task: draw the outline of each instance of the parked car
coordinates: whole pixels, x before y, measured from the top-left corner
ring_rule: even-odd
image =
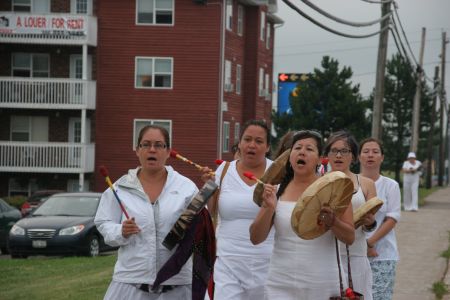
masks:
[[[65,192],[62,190],[41,190],[33,193],[27,200],[27,201],[22,204],[21,209],[22,217],[26,216],[32,211],[42,204],[49,197],[54,194]]]
[[[17,221],[21,219],[21,214],[19,210],[11,206],[4,200],[0,198],[0,249],[3,254],[8,254],[8,234],[11,228]]]
[[[105,244],[102,236],[98,231],[94,223],[94,218],[100,201],[101,193],[83,192],[85,193],[60,193],[51,196],[28,217],[22,219],[11,228],[9,235],[9,248],[12,258],[25,258],[31,255],[76,255],[97,256],[100,252],[114,249]]]

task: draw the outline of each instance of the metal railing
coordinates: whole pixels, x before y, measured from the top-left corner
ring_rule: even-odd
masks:
[[[95,144],[63,143],[47,142],[22,142],[0,141],[0,172],[27,172],[50,173],[86,173],[94,171],[95,149]]]
[[[54,78],[34,78],[12,77],[0,77],[0,107],[13,108],[59,109],[95,109],[96,103],[96,82],[78,79]]]

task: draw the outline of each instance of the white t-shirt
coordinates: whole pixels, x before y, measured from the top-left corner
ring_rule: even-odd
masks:
[[[418,171],[417,171],[421,166],[422,165],[420,161],[416,160],[415,163],[416,164],[410,164],[412,163],[408,160],[406,160],[403,164],[402,169],[405,169],[410,170],[411,168],[414,170],[416,170],[416,172],[412,173],[404,173],[404,178],[403,176],[404,181],[410,181],[408,182],[414,181],[418,181],[420,176],[420,172]]]
[[[401,214],[401,198],[399,184],[394,180],[384,176],[380,176],[375,182],[377,197],[384,202],[382,206],[375,216],[377,223],[377,228],[372,232],[365,233],[368,239],[381,225],[386,217],[390,217],[399,222]],[[399,261],[399,256],[394,228],[375,244],[375,249],[379,256],[370,258],[371,261],[392,260]]]
[[[218,225],[216,230],[217,246],[217,256],[265,256],[269,257],[272,253],[274,237],[274,232],[273,228],[264,242],[257,245],[253,245],[250,240],[249,228],[256,217],[260,209],[253,200],[253,193],[256,186],[256,182],[252,186],[248,186],[240,177],[236,168],[236,161],[232,161],[223,180],[220,188],[220,192],[218,210]],[[220,179],[225,163],[223,163],[216,171],[216,183],[220,185]],[[266,170],[272,164],[272,160],[266,159]]]

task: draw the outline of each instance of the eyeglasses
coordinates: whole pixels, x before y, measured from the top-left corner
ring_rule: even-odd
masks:
[[[148,150],[152,148],[152,147],[156,150],[162,150],[166,148],[167,146],[167,145],[161,142],[153,142],[155,143],[149,142],[146,142],[139,144],[139,147],[143,149]]]
[[[331,154],[336,157],[339,152],[341,156],[346,156],[350,154],[351,152],[352,151],[346,148],[340,149],[332,148],[331,150],[330,148],[329,154]]]

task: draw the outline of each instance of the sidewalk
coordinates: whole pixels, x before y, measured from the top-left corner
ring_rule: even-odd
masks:
[[[400,254],[400,261],[397,268],[396,280],[393,300],[434,300],[435,297],[431,290],[433,283],[440,280],[446,267],[446,260],[439,255],[448,248],[449,244],[450,218],[450,187],[441,189],[427,197],[425,205],[420,208],[418,212],[402,212],[401,220],[396,227],[397,240]]]

